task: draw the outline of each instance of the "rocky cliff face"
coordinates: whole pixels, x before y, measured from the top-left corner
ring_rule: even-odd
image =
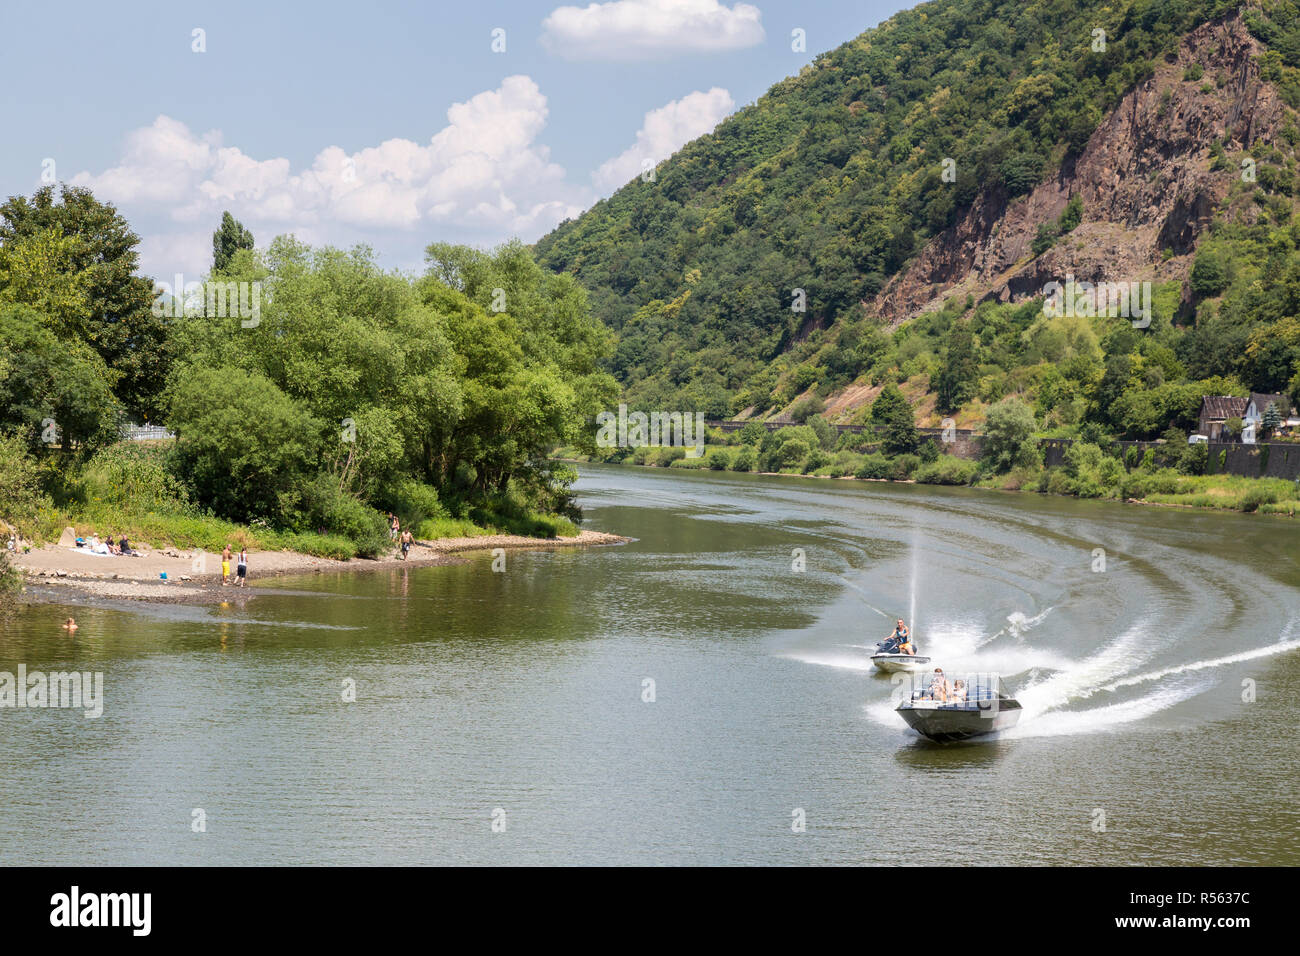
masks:
[[[1211,145],[1218,141],[1229,154],[1274,142],[1284,111],[1275,89],[1260,79],[1257,60],[1261,48],[1235,14],[1199,27],[1185,38],[1176,56],[1160,63],[1154,76],[1130,92],[1094,132],[1082,153],[1065,163],[1054,178],[1011,202],[996,194],[982,194],[958,223],[932,240],[913,263],[890,282],[867,308],[894,324],[937,307],[953,296],[1014,301],[1039,295],[1044,285],[1072,273],[1079,281],[1104,282],[1186,279],[1196,243],[1242,173],[1236,163],[1212,171]],[[1075,193],[1083,200],[1082,224],[1038,257],[1030,249],[1040,224],[1055,222]],[[1183,79],[1195,63],[1203,70],[1199,79]]]

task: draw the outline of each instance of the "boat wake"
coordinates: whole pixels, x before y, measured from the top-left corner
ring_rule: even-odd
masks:
[[[950,673],[994,672],[1010,679],[1024,711],[1019,725],[999,735],[1007,739],[1097,733],[1153,716],[1210,690],[1219,683],[1211,671],[1300,649],[1300,637],[1295,635],[1300,621],[1293,619],[1274,644],[1206,659],[1138,670],[1154,656],[1169,651],[1155,640],[1158,623],[1156,615],[1134,623],[1120,635],[1085,658],[1073,659],[1051,648],[1033,646],[1022,641],[1026,633],[1046,619],[1052,607],[1032,617],[1016,612],[1008,617],[1008,626],[988,635],[967,624],[935,625],[928,629],[923,652]],[[869,658],[874,646],[863,644],[843,644],[823,650],[802,650],[785,655],[804,662],[864,672],[874,671]],[[879,725],[898,728],[896,691],[892,690],[887,697],[863,705],[866,716]],[[1131,688],[1158,685],[1137,697],[1081,707],[1088,700],[1121,696]]]

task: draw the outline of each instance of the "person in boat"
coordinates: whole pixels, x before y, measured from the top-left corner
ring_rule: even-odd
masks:
[[[896,628],[886,641],[883,651],[889,653],[915,655],[916,651],[910,640],[910,632],[903,620],[899,619],[896,623]]]
[[[936,667],[930,681],[928,695],[933,699],[943,702],[947,702],[950,694],[950,688],[947,680],[941,668]]]
[[[953,684],[951,691],[948,697],[948,702],[953,703],[965,703],[967,700],[967,689],[964,679],[957,679]]]

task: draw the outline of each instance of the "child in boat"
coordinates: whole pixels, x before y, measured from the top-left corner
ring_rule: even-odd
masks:
[[[967,700],[967,691],[965,681],[961,679],[957,679],[954,683],[950,694],[948,700],[953,703],[965,703]]]

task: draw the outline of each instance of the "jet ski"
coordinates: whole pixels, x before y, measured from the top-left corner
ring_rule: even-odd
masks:
[[[876,644],[877,652],[870,657],[876,668],[885,673],[892,673],[910,671],[915,671],[931,662],[931,658],[914,654],[908,654],[900,652],[899,647],[902,641],[896,637]]]
[[[895,709],[910,727],[931,740],[942,743],[963,740],[1008,729],[1016,725],[1022,712],[1021,704],[1004,689],[997,674],[979,674],[956,678],[946,685],[947,693],[940,689],[934,674],[915,674],[912,679],[912,691]]]

